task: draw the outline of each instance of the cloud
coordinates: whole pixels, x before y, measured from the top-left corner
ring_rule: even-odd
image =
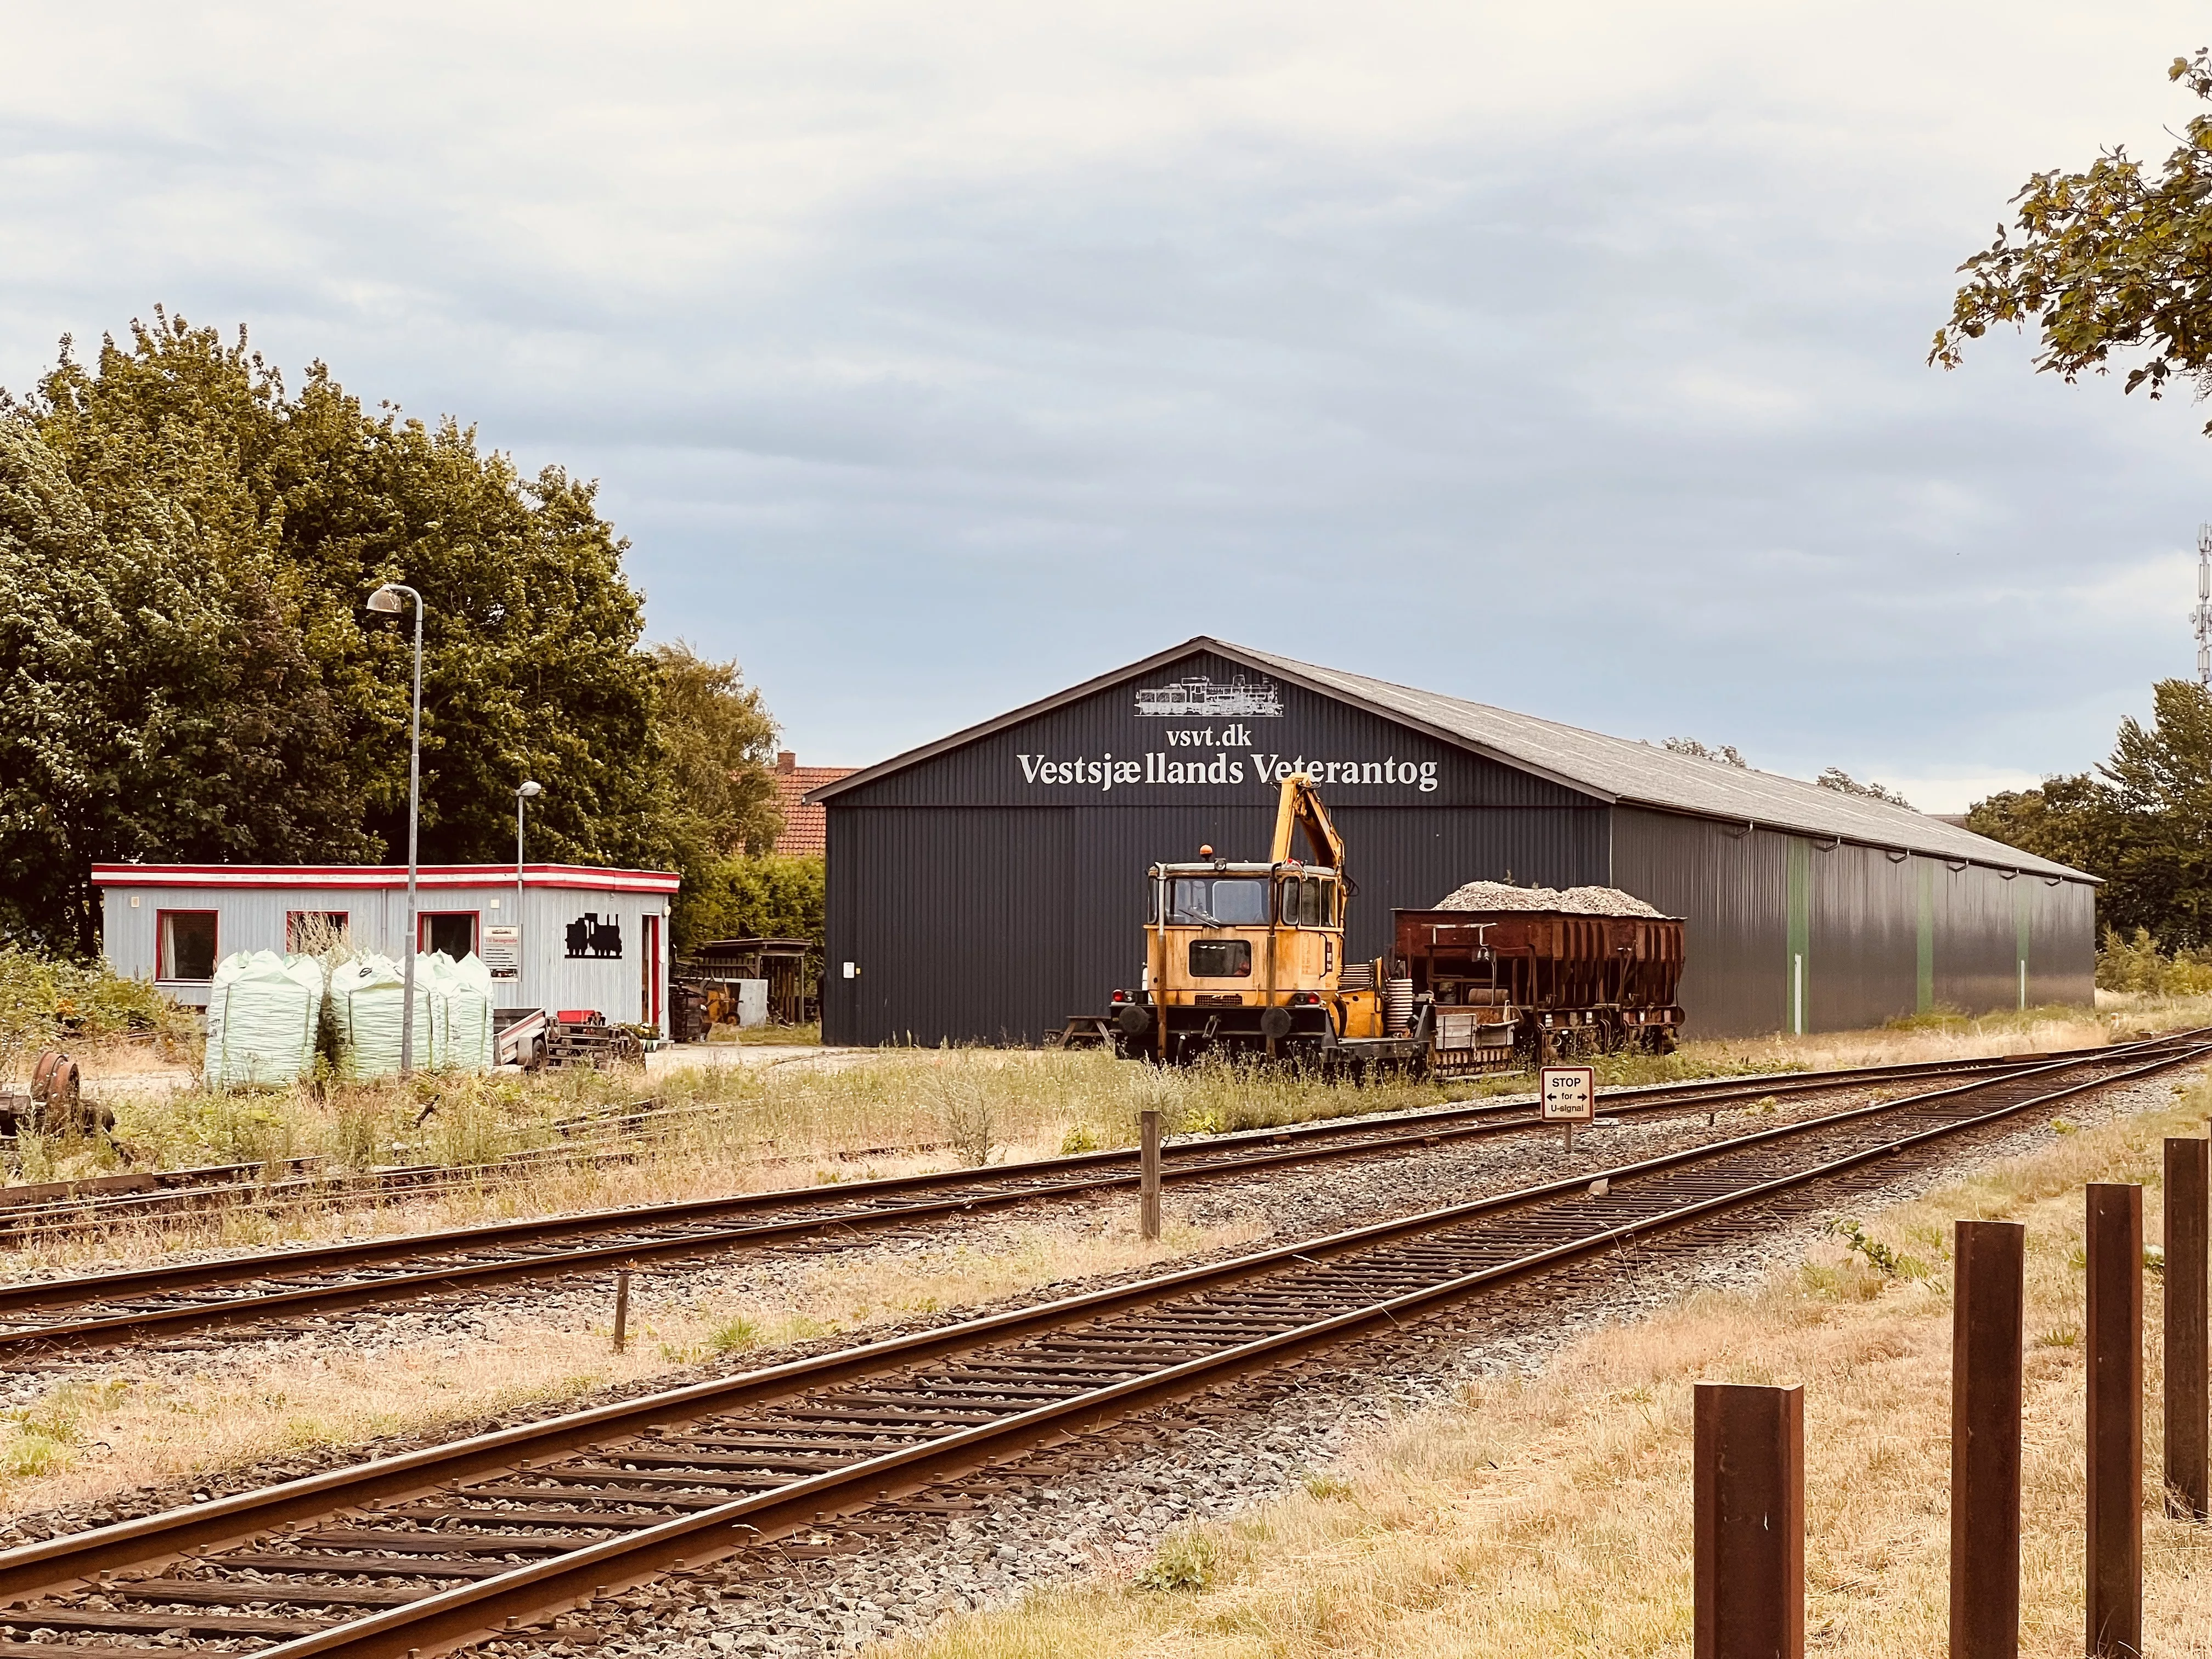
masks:
[[[602,477],[659,629],[742,657],[809,757],[867,762],[1199,630],[1634,736],[1690,731],[1808,772],[1832,763],[1891,781],[2027,777],[2094,761],[2156,674],[2189,671],[2187,549],[2206,477],[2200,410],[2034,377],[2018,342],[1992,337],[1948,376],[1922,362],[1960,256],[1982,242],[2021,178],[2120,139],[2154,154],[2189,106],[2160,76],[2198,21],[2179,6],[2138,8],[2084,37],[2070,9],[1955,6],[1165,7],[442,7],[335,15],[295,8],[111,9],[32,21],[0,73],[0,383],[27,383],[64,329],[91,337],[162,300],[200,321],[246,321],[281,362],[324,357],[354,390],[477,422],[489,441]]]

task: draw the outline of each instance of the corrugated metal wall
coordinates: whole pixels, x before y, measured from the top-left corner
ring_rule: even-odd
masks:
[[[1613,884],[1684,920],[1686,965],[1680,994],[1696,1036],[1781,1030],[1789,1023],[1789,988],[1781,969],[1791,953],[1788,837],[1686,817],[1616,807],[1613,813]]]
[[[2094,889],[2089,884],[2006,875],[1994,869],[1625,807],[1613,817],[1614,883],[1686,920],[1686,967],[1681,994],[1692,1036],[1744,1036],[1796,1029],[1801,1022],[1807,1031],[1856,1029],[1940,1006],[1977,1014],[2019,1005],[2023,961],[2029,1005],[2094,1002]]]
[[[828,814],[829,943],[824,1000],[825,1039],[839,1042],[1035,1042],[1076,1012],[1098,1011],[1115,987],[1134,988],[1142,978],[1146,872],[1155,860],[1195,857],[1201,844],[1240,860],[1266,858],[1274,814],[1261,806],[844,808],[833,803]],[[1486,877],[1569,884],[1604,879],[1605,810],[1368,808],[1338,812],[1360,890],[1352,902],[1347,950],[1354,960],[1389,949],[1392,908],[1429,906],[1461,881]]]
[[[1321,788],[1346,838],[1355,881],[1348,952],[1355,960],[1388,950],[1393,907],[1426,908],[1465,880],[1619,884],[1688,922],[1683,996],[1694,1036],[1858,1027],[1941,1002],[1978,1012],[2014,1004],[2025,938],[2031,1002],[2090,1000],[2090,887],[2022,878],[1685,816],[1607,805],[1577,792],[1298,687],[1260,685],[1279,706],[1267,714],[1160,719],[1137,713],[1131,684],[1116,686],[830,798],[828,807],[829,943],[823,1035],[832,1042],[1031,1042],[1140,976],[1145,870],[1155,860],[1194,857],[1201,842],[1237,860],[1267,856],[1281,762],[1328,767]],[[1224,684],[1249,671],[1201,653],[1146,677],[1150,685],[1200,674]]]

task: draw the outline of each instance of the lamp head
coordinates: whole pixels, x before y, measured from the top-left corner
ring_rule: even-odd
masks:
[[[381,614],[398,614],[404,609],[400,593],[392,584],[386,584],[374,590],[366,602],[368,611]]]
[[[534,781],[526,781],[519,787],[517,793],[519,797],[525,799],[533,799],[543,793],[543,786]]]

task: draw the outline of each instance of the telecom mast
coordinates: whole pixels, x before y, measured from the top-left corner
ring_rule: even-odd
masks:
[[[2201,686],[2212,690],[2212,525],[2200,525],[2198,542],[2199,556],[2199,603],[2192,615],[2197,642],[2197,672]]]

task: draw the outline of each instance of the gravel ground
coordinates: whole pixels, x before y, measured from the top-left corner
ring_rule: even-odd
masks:
[[[1617,1258],[1602,1285],[1563,1274],[1480,1299],[1408,1329],[1126,1423],[1107,1438],[962,1482],[976,1507],[956,1515],[904,1506],[672,1577],[489,1646],[494,1655],[722,1656],[849,1653],[883,1636],[1016,1599],[1027,1587],[1096,1571],[1133,1573],[1151,1559],[1164,1534],[1184,1520],[1226,1516],[1324,1468],[1352,1438],[1449,1398],[1471,1377],[1536,1370],[1556,1349],[1599,1325],[1636,1318],[1699,1287],[1745,1284],[1802,1256],[1836,1206],[1814,1199],[1780,1212],[1753,1237],[1717,1224],[1708,1238]],[[1170,1214],[1192,1221],[1258,1218],[1273,1237],[1305,1235],[1628,1160],[1746,1127],[1753,1115],[1737,1113],[1709,1130],[1702,1115],[1584,1131],[1571,1163],[1547,1135],[1447,1145],[1413,1157],[1327,1165],[1169,1190]],[[62,1376],[254,1366],[284,1344],[328,1343],[357,1352],[381,1343],[495,1341],[515,1317],[605,1319],[605,1286],[553,1284],[514,1310],[517,1290],[343,1317],[324,1330],[227,1342],[185,1356],[141,1349],[118,1359],[67,1359],[43,1376],[9,1378],[10,1403],[24,1403]],[[317,1448],[187,1484],[143,1487],[102,1504],[21,1516],[0,1538],[46,1537],[552,1413],[538,1405],[356,1448]],[[763,1250],[654,1277],[654,1292],[764,1297],[819,1261],[818,1252]],[[2014,1129],[1984,1131],[1957,1157],[1851,1195],[1850,1207],[1867,1209],[1922,1194],[1978,1166],[2050,1145],[2047,1116],[2032,1115]],[[2160,1077],[2067,1106],[2066,1116],[2085,1125],[2161,1106],[2203,1068]],[[982,1244],[1007,1225],[1004,1214],[908,1237],[872,1237],[849,1256],[939,1248],[957,1236]],[[1030,1224],[1127,1225],[1125,1199],[1016,1212]],[[680,1370],[560,1407],[565,1410],[728,1372],[729,1361]],[[763,1364],[846,1345],[835,1336],[748,1358]],[[1833,1100],[1787,1103],[1759,1121],[1778,1122],[1833,1107]],[[945,1322],[940,1316],[870,1327],[870,1337]],[[1046,1299],[1089,1286],[1064,1282],[999,1305]]]
[[[1638,1319],[1697,1290],[1752,1284],[1799,1259],[1821,1237],[1833,1206],[1796,1204],[1753,1238],[1717,1225],[1698,1248],[1650,1252],[1600,1289],[1567,1279],[1468,1304],[1389,1341],[1368,1342],[1126,1424],[1100,1468],[1025,1473],[1017,1465],[968,1484],[981,1505],[972,1515],[948,1516],[896,1506],[896,1548],[866,1530],[829,1526],[824,1545],[764,1549],[659,1582],[480,1651],[522,1659],[562,1654],[599,1659],[840,1654],[970,1611],[1011,1604],[1030,1588],[1097,1573],[1132,1576],[1150,1565],[1164,1534],[1183,1522],[1224,1518],[1322,1473],[1353,1440],[1449,1401],[1469,1380],[1506,1374],[1533,1375],[1559,1348],[1603,1325]],[[1852,1194],[1851,1207],[1869,1210],[1925,1194],[1972,1170],[2050,1145],[2046,1115],[2003,1133],[1988,1132],[1967,1155]],[[2066,1116],[2084,1127],[2168,1104],[2176,1086],[2172,1077],[2150,1079],[2069,1108]]]

